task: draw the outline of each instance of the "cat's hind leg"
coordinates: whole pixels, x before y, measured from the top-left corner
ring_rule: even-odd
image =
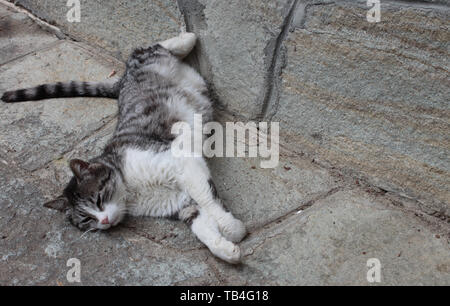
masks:
[[[242,222],[234,217],[230,212],[226,211],[219,198],[213,182],[210,176],[208,168],[203,158],[185,158],[183,161],[183,173],[181,181],[191,198],[217,222],[219,230],[224,237],[230,241],[238,243],[244,238],[247,233],[245,226]]]
[[[193,49],[196,43],[196,35],[193,33],[182,33],[178,36],[158,43],[163,47],[168,50],[174,55],[180,58],[186,57]]]
[[[179,218],[188,224],[193,232],[201,242],[205,244],[212,253],[216,256],[227,262],[234,264],[239,263],[241,259],[241,252],[239,246],[229,241],[220,233],[217,221],[204,210],[196,205],[192,205],[184,208],[178,213]]]
[[[214,183],[211,178],[208,181],[212,194],[217,204],[221,206],[220,208],[216,210],[217,212],[215,215],[216,221],[218,222],[220,231],[225,238],[233,242],[238,243],[247,235],[247,231],[245,226],[243,222],[233,216],[231,212],[229,212],[220,199]]]

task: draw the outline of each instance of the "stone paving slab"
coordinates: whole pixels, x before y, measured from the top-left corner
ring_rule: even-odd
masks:
[[[26,16],[25,14],[17,12],[5,6],[0,6],[0,64],[2,64],[29,53],[58,40],[55,36],[41,30],[39,26]]]
[[[310,209],[300,213],[293,213],[280,223],[252,235],[242,244],[248,254],[241,269],[234,269],[220,262],[215,268],[233,284],[270,285],[372,285],[367,280],[367,261],[372,258],[377,258],[381,263],[381,285],[450,285],[450,253],[448,228],[430,228],[428,223],[411,214],[396,210],[389,206],[384,197],[373,195],[357,190],[343,190],[315,203]]]
[[[211,171],[219,194],[227,206],[235,215],[243,220],[250,229],[258,228],[281,217],[313,200],[326,194],[339,186],[339,180],[331,176],[329,172],[314,165],[309,161],[281,158],[279,166],[274,169],[260,169],[259,159],[221,158],[216,158],[210,161]]]
[[[382,21],[378,25],[365,22],[366,4],[357,5],[342,2],[327,5],[315,5],[308,8],[304,23],[288,34],[285,42],[288,60],[282,75],[281,97],[272,120],[280,121],[283,142],[293,150],[308,153],[323,162],[338,167],[352,176],[366,176],[373,185],[420,200],[430,208],[448,215],[450,211],[450,191],[449,126],[450,110],[448,99],[450,92],[448,51],[450,9],[421,9],[394,4],[383,4]]]
[[[111,0],[107,1],[99,0],[81,1],[81,22],[68,22],[67,15],[70,9],[66,5],[67,1],[27,0],[15,0],[16,4],[31,10],[34,14],[52,24],[56,24],[63,32],[72,34],[71,36],[102,48],[122,60],[126,59],[133,48],[177,36],[184,26],[183,19],[177,8],[176,1],[161,1],[139,0],[129,1]]]

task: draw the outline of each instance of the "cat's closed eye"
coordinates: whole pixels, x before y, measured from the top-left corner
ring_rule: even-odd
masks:
[[[90,217],[87,217],[83,218],[80,222],[80,224],[86,225],[93,221],[94,220]]]
[[[101,211],[103,211],[103,206],[102,199],[100,195],[98,195],[96,203],[97,208]]]

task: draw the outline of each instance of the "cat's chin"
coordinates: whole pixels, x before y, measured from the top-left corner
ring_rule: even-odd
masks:
[[[99,230],[104,231],[111,229],[117,226],[120,222],[117,222],[117,223],[105,225],[101,224],[97,224],[95,227],[95,229]]]
[[[96,225],[95,229],[100,230],[102,231],[107,230],[113,227],[112,225]]]

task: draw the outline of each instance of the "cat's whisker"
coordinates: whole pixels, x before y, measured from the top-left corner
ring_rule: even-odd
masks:
[[[77,238],[70,242],[70,244],[72,244],[78,241],[84,237],[88,232],[94,231],[97,229],[95,228],[91,228],[81,234],[80,237]]]
[[[83,233],[78,239],[80,239],[84,236],[86,236],[84,235],[88,233],[88,232],[96,230],[95,228],[92,228],[88,230]]]

